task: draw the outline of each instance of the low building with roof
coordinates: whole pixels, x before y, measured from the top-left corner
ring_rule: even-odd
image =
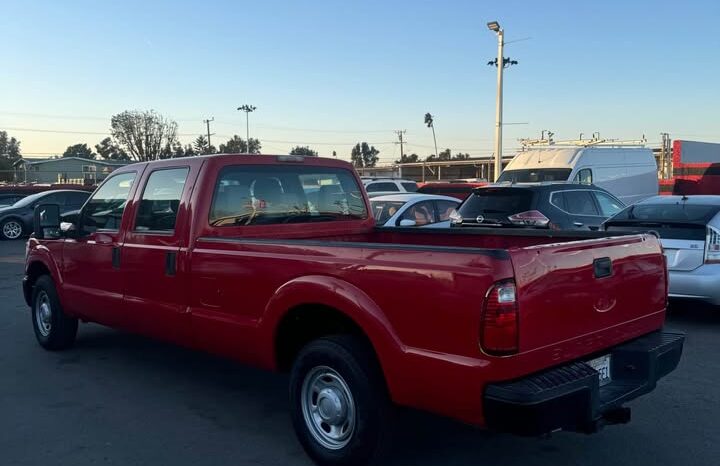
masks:
[[[25,158],[19,159],[13,163],[15,171],[15,181],[29,183],[56,183],[94,185],[102,181],[115,169],[132,163],[131,161],[114,161],[98,160],[75,157],[58,157],[41,159]]]

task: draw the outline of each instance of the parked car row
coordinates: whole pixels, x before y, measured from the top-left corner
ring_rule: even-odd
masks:
[[[2,239],[9,240],[17,239],[30,234],[33,230],[33,213],[36,206],[40,204],[56,204],[60,206],[62,214],[75,210],[80,209],[91,193],[87,191],[77,190],[52,190],[29,195],[21,198],[11,205],[0,208],[0,236]]]

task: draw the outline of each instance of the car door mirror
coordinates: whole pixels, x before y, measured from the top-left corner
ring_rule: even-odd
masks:
[[[33,230],[36,238],[41,239],[57,239],[61,237],[60,222],[60,206],[57,204],[39,204],[34,207],[33,226]]]
[[[400,226],[403,227],[412,227],[416,226],[416,222],[414,220],[408,219],[402,219],[400,222]]]

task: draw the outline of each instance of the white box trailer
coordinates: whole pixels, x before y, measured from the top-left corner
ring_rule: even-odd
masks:
[[[651,149],[640,147],[613,147],[591,146],[585,147],[569,146],[563,147],[549,146],[540,148],[536,147],[517,153],[501,174],[497,182],[511,182],[515,183],[532,182],[568,181],[583,184],[591,184],[604,188],[628,205],[658,194],[658,184],[657,165]]]

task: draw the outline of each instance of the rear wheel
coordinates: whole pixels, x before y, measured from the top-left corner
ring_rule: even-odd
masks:
[[[17,239],[21,237],[23,233],[23,228],[22,224],[19,220],[15,219],[6,219],[0,226],[0,236],[4,239],[8,240],[12,240]]]
[[[388,446],[392,427],[392,408],[387,392],[384,379],[371,347],[363,339],[353,336],[340,335],[318,339],[306,345],[296,359],[291,372],[290,393],[292,420],[298,439],[309,456],[317,463],[324,466],[339,465],[361,465],[370,464],[382,457]]]
[[[74,343],[77,334],[78,320],[65,314],[59,301],[53,280],[46,274],[37,279],[33,289],[32,302],[32,323],[36,337],[41,346],[49,350],[61,350],[71,347]]]

